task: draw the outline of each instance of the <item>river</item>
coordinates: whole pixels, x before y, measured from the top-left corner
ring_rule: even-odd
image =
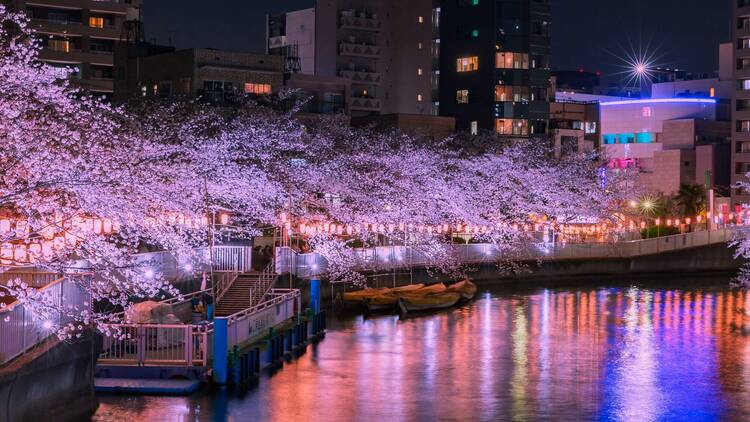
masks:
[[[454,310],[404,319],[389,315],[365,317],[357,315],[330,316],[326,338],[296,359],[244,390],[202,390],[190,397],[100,396],[100,406],[94,421],[399,421],[596,420],[631,421],[700,420],[750,420],[750,339],[731,329],[733,323],[740,325],[744,318],[739,309],[750,314],[750,293],[728,289],[724,281],[716,287],[609,287],[490,289],[481,286],[476,300]]]

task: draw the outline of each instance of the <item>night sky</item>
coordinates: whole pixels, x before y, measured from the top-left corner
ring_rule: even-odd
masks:
[[[651,44],[660,58],[657,64],[667,67],[676,67],[694,72],[711,73],[718,68],[718,43],[730,41],[731,0],[553,0],[553,69],[574,69],[599,70],[606,74],[619,71],[617,57],[630,45]],[[143,16],[147,40],[168,45],[172,39],[172,44],[180,48],[197,47],[210,47],[240,51],[262,52],[264,48],[265,14],[312,7],[314,0],[168,0],[144,0]]]

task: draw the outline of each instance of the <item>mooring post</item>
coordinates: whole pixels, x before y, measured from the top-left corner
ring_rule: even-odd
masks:
[[[320,311],[321,303],[320,293],[321,283],[319,279],[312,279],[310,282],[310,307],[316,315]]]
[[[228,355],[227,336],[227,318],[223,317],[216,317],[214,320],[214,334],[213,357],[213,374],[214,382],[221,384],[227,384],[227,379],[228,364],[227,359]]]

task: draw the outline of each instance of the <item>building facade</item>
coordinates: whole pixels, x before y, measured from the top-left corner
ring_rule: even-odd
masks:
[[[39,58],[50,65],[64,67],[73,67],[77,71],[70,76],[76,85],[96,95],[111,99],[114,88],[114,52],[116,43],[120,38],[124,21],[138,20],[141,0],[37,0],[33,1],[15,0],[11,2],[16,9],[25,11],[31,19],[31,23],[39,36],[42,46]]]
[[[432,60],[431,56],[433,0],[413,0],[406,2],[394,0],[318,0],[313,8],[268,17],[267,34],[268,54],[283,56],[287,71],[326,77],[342,77],[351,81],[351,90],[348,102],[352,116],[358,116],[399,113],[404,114],[430,114],[432,110],[431,81]]]
[[[745,174],[750,170],[750,0],[735,0],[732,26],[732,34],[734,57],[734,80],[736,84],[732,98],[732,175],[732,183],[749,181]],[[732,191],[732,201],[734,205],[742,203],[750,203],[750,194],[735,187]]]
[[[551,13],[549,0],[446,0],[441,2],[440,19],[440,81],[439,94],[440,115],[455,116],[459,128],[472,130],[494,130],[501,134],[519,136],[546,134],[548,129],[550,89]]]
[[[667,98],[600,102],[601,130],[601,144],[612,168],[623,171],[638,171],[640,187],[649,192],[675,193],[682,184],[703,184],[708,179],[709,187],[726,191],[729,180],[730,140],[730,122],[717,120],[717,100],[701,98]]]
[[[117,84],[118,89],[117,96],[118,102],[135,97],[154,96],[165,97],[172,96],[199,97],[205,101],[220,105],[229,104],[234,96],[241,93],[256,95],[272,94],[284,86],[283,66],[282,57],[209,49],[186,49],[177,51],[143,56],[122,54],[122,60],[127,62],[128,74],[133,76],[127,84]],[[124,66],[118,54],[118,67]]]

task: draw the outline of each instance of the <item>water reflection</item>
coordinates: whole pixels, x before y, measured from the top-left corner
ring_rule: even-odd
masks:
[[[367,319],[359,317],[330,322],[327,338],[271,377],[265,377],[247,392],[201,392],[189,398],[147,397],[102,397],[96,420],[210,421],[269,420],[287,421],[420,420],[602,420],[625,421],[750,419],[750,361],[749,338],[730,332],[731,324],[742,325],[750,297],[746,292],[723,289],[683,290],[629,289],[539,290],[523,294],[487,293],[463,308],[429,316],[400,320],[393,315]]]

